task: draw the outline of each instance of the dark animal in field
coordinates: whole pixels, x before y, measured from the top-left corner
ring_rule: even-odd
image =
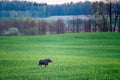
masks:
[[[50,61],[51,62],[53,61],[50,59],[45,59],[43,60],[39,60],[39,64],[37,65],[41,66],[44,65],[46,67]]]

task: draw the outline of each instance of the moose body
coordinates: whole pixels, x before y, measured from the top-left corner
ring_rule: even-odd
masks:
[[[39,60],[39,66],[45,65],[45,68],[47,66],[49,62],[53,62],[52,61],[51,59],[45,59],[43,60]]]

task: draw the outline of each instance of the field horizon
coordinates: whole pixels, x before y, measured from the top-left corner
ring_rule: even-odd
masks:
[[[119,77],[120,71],[120,33],[70,33],[68,34],[60,34],[36,36],[0,36],[0,47],[1,45],[0,52],[0,80],[120,80],[120,75]],[[49,58],[53,60],[52,64],[51,62],[47,67],[42,66],[42,67],[37,66],[40,59],[46,59],[44,58]]]

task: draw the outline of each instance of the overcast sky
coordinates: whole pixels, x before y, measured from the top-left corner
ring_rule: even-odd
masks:
[[[60,4],[70,2],[78,2],[83,1],[81,2],[86,1],[101,1],[99,0],[25,0],[27,1],[31,1],[41,3],[54,4]]]

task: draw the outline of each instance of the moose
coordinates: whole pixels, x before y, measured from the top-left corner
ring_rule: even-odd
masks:
[[[48,63],[53,61],[50,59],[45,59],[43,60],[39,60],[39,62],[38,66],[40,66],[44,65],[45,67],[48,66]]]

